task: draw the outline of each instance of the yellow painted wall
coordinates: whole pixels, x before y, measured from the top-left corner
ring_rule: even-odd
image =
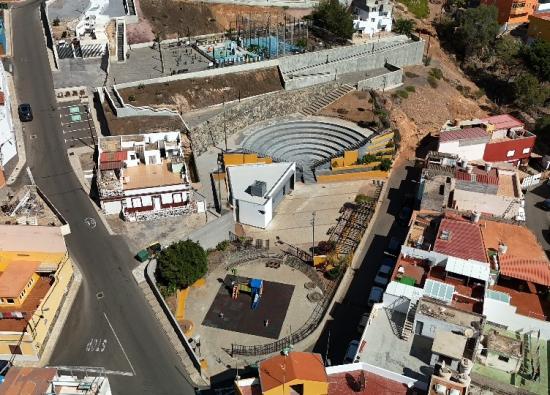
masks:
[[[3,271],[8,264],[13,261],[34,261],[52,263],[57,263],[64,258],[66,251],[54,253],[36,252],[14,251],[0,251],[0,271]]]
[[[360,172],[337,174],[323,175],[319,175],[316,177],[318,183],[325,183],[347,181],[363,180],[374,179],[386,179],[388,176],[388,172],[377,170],[373,170],[371,171]]]
[[[254,153],[227,153],[223,155],[224,166],[237,165],[263,163],[267,164],[272,162],[272,158],[268,157],[258,157],[258,155]]]
[[[282,385],[274,388],[268,391],[262,391],[263,395],[291,395],[291,385],[300,384],[304,384],[304,395],[328,395],[328,382],[321,382],[298,380],[293,380]]]
[[[73,269],[71,260],[66,257],[60,264],[57,270],[53,284],[32,317],[27,317],[28,321],[27,332],[21,345],[20,345],[23,355],[28,356],[36,356],[38,359],[42,350],[43,344],[50,329],[55,322],[56,315],[67,291],[69,283],[73,275]],[[18,344],[20,337],[20,333],[6,332],[0,332],[0,355],[9,355],[10,351],[9,346]]]
[[[358,150],[353,150],[355,151],[346,151],[345,150],[343,159],[344,165],[344,166],[348,166],[356,164],[358,159]]]
[[[535,14],[529,17],[528,36],[537,39],[541,39],[547,42],[550,42],[550,20],[539,17]]]

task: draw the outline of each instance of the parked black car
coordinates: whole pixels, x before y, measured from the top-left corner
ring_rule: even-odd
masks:
[[[20,104],[18,108],[18,114],[21,121],[22,122],[29,122],[33,120],[33,116],[32,111],[30,104]]]

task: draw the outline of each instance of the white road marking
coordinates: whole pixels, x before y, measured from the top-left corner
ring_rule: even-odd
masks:
[[[74,133],[74,132],[85,131],[90,131],[90,128],[88,127],[84,128],[71,130],[65,130],[64,128],[63,133],[63,134]]]
[[[104,311],[104,316],[116,339],[120,347],[130,366],[134,376],[136,375],[135,370],[119,339],[107,316],[105,312]]]
[[[65,139],[64,139],[66,143],[68,142],[84,140],[88,139],[92,140],[92,137],[86,136],[82,136],[84,137],[76,137]]]
[[[107,339],[93,338],[91,338],[89,343],[86,346],[86,351],[89,352],[101,352],[101,353],[105,351],[107,343]]]

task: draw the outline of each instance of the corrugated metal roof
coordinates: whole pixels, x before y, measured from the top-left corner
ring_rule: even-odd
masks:
[[[503,114],[501,115],[497,115],[482,119],[484,121],[494,125],[496,130],[515,128],[524,126],[524,123],[512,116],[508,114]]]
[[[395,281],[391,281],[388,285],[385,292],[388,294],[396,296],[402,296],[407,298],[411,300],[417,300],[422,297],[424,292],[422,288],[420,288]]]
[[[487,263],[479,262],[471,259],[467,260],[455,257],[449,257],[446,262],[445,271],[465,276],[471,278],[482,280],[486,282],[489,280],[490,269]]]
[[[500,273],[506,276],[546,286],[550,286],[550,263],[546,260],[524,259],[513,256],[505,255],[499,255]]]
[[[510,295],[506,294],[506,293],[489,289],[487,289],[485,293],[485,297],[488,298],[499,301],[509,304],[511,299]]]
[[[489,140],[489,136],[487,132],[483,129],[478,127],[470,128],[444,131],[440,132],[439,142],[446,142],[453,141],[474,139],[487,138],[487,142]]]

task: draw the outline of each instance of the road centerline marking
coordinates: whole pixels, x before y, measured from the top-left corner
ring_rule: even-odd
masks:
[[[104,312],[103,314],[110,328],[122,351],[130,366],[134,376],[136,375],[135,369],[134,368],[128,356],[119,339],[113,327],[108,318],[107,314]]]

